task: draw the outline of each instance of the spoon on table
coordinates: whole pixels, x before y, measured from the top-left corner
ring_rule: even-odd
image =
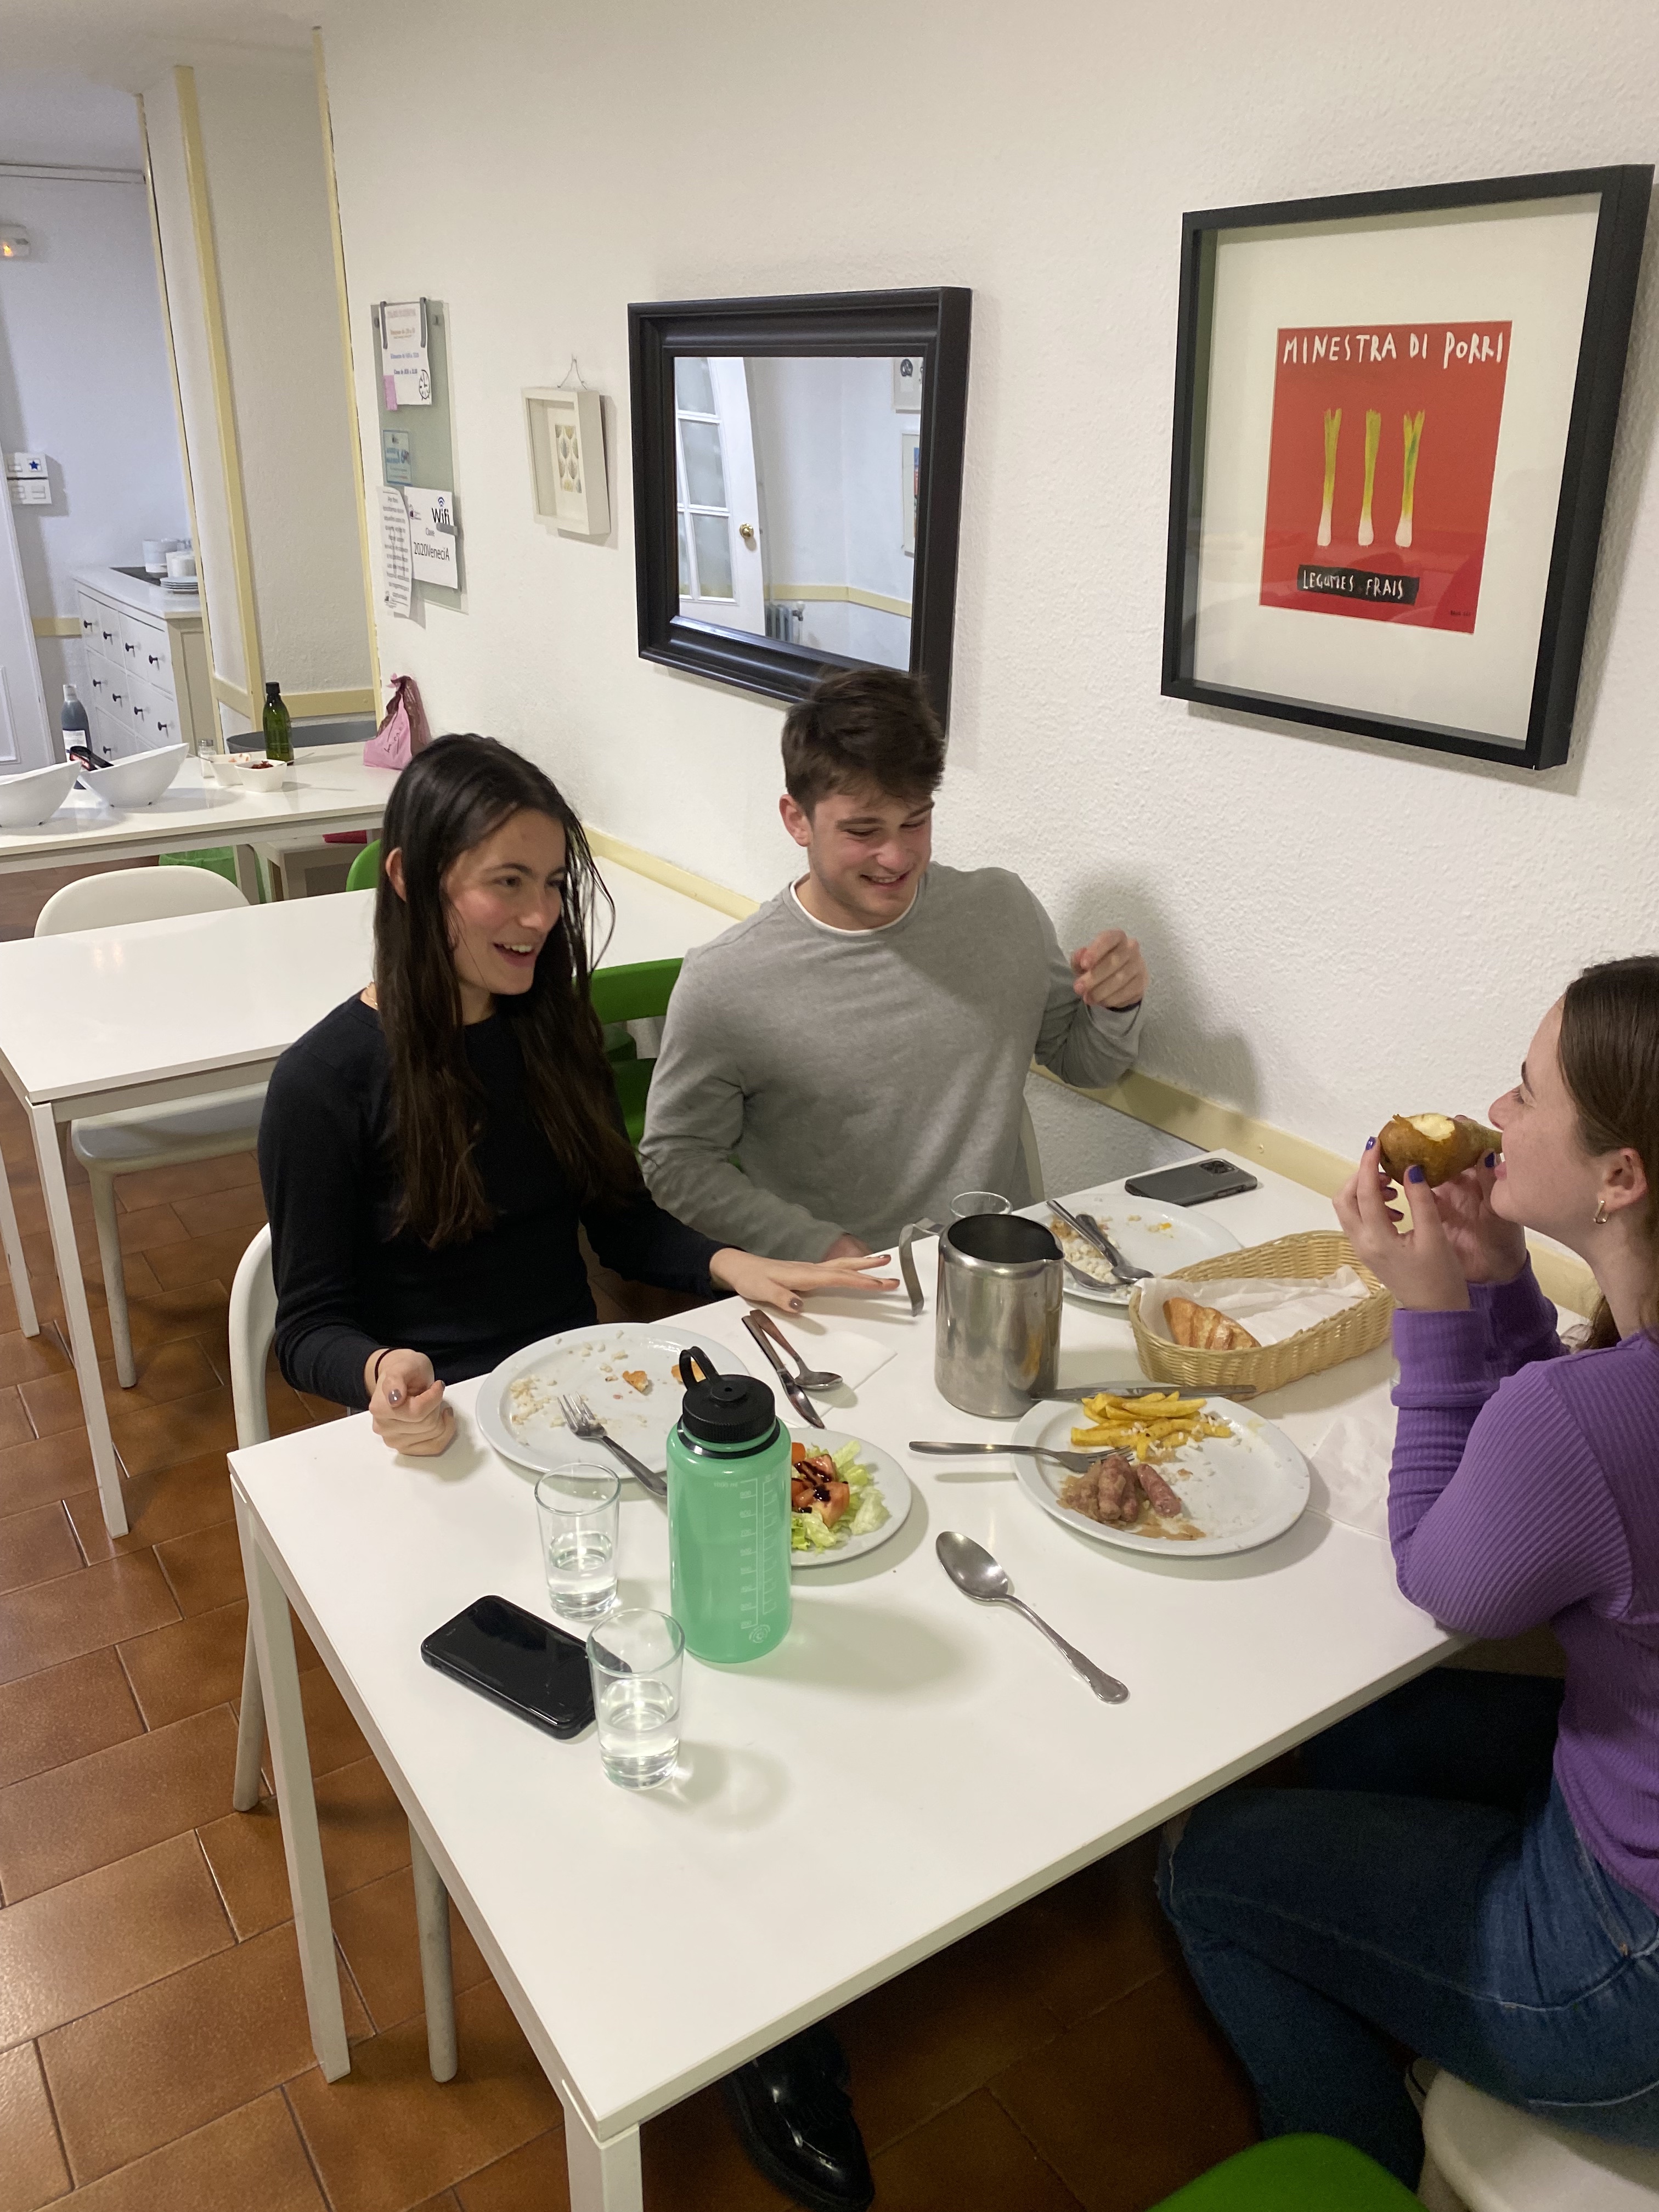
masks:
[[[787,1357],[795,1369],[794,1379],[799,1386],[807,1391],[828,1391],[842,1387],[842,1379],[839,1374],[805,1367],[797,1350],[763,1310],[756,1308],[744,1317],[752,1325],[763,1331]]]
[[[936,1553],[948,1576],[970,1599],[981,1603],[1005,1603],[1012,1607],[1048,1638],[1102,1701],[1115,1704],[1125,1701],[1129,1694],[1125,1685],[1095,1665],[1015,1595],[1006,1570],[978,1542],[960,1532],[943,1531],[936,1539]]]

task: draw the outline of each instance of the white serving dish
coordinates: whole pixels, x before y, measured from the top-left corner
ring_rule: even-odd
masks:
[[[1196,1261],[1241,1249],[1241,1239],[1204,1209],[1164,1207],[1127,1193],[1120,1181],[1066,1200],[1069,1212],[1086,1212],[1098,1220],[1129,1264],[1164,1276]],[[1080,1265],[1085,1274],[1101,1273],[1100,1285],[1085,1287],[1068,1271],[1065,1279],[1066,1294],[1086,1304],[1127,1310],[1131,1286],[1104,1279],[1109,1273],[1109,1265],[1066,1235],[1060,1240],[1065,1255]],[[1055,1221],[1046,1201],[1037,1201],[1020,1212],[1053,1228]]]
[[[293,787],[297,781],[293,763],[273,763],[260,757],[236,756],[234,763],[236,775],[240,781],[249,789],[266,792]]]
[[[172,784],[188,748],[181,743],[124,757],[106,769],[83,772],[86,787],[114,808],[135,809],[153,804]]]
[[[797,1571],[835,1565],[861,1558],[896,1534],[909,1514],[914,1492],[907,1474],[892,1455],[863,1438],[853,1438],[844,1431],[813,1429],[795,1424],[788,1431],[792,1442],[799,1441],[811,1449],[835,1452],[851,1441],[857,1443],[861,1462],[870,1468],[889,1511],[887,1522],[860,1536],[848,1537],[838,1548],[791,1550],[791,1567]]]
[[[0,829],[20,829],[38,826],[46,822],[64,803],[81,771],[77,763],[72,762],[0,778]]]
[[[502,1457],[537,1473],[572,1458],[606,1460],[604,1445],[582,1443],[564,1424],[556,1401],[561,1393],[581,1395],[616,1440],[655,1472],[665,1470],[667,1433],[679,1418],[684,1389],[671,1373],[683,1351],[700,1345],[724,1374],[750,1372],[745,1357],[696,1326],[698,1316],[690,1315],[652,1324],[616,1323],[586,1326],[531,1344],[501,1364],[482,1383],[476,1403],[476,1418],[483,1437]],[[642,1394],[623,1380],[626,1371],[645,1372],[648,1387]]]

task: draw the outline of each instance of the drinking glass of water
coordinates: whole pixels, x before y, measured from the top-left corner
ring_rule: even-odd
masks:
[[[951,1201],[952,1218],[961,1219],[983,1214],[1006,1214],[1012,1211],[1011,1202],[1001,1194],[983,1191],[969,1191],[957,1194]]]
[[[539,1479],[535,1492],[548,1594],[554,1612],[573,1620],[588,1620],[610,1612],[616,1606],[619,1479],[611,1468],[594,1463],[570,1462],[551,1469]]]
[[[671,1779],[678,1762],[684,1638],[679,1624],[670,1615],[647,1609],[617,1610],[588,1633],[587,1646],[602,1764],[608,1778],[621,1787],[642,1790]]]

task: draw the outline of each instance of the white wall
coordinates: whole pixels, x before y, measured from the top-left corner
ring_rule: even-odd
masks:
[[[492,729],[544,760],[599,824],[758,895],[784,880],[793,856],[776,823],[778,708],[637,660],[628,456],[612,443],[614,542],[599,547],[549,535],[532,522],[519,389],[558,380],[574,351],[626,426],[628,301],[951,283],[974,288],[974,330],[951,765],[938,830],[943,855],[1020,867],[1072,941],[1107,920],[1128,923],[1148,944],[1155,994],[1144,1060],[1151,1070],[1346,1151],[1398,1107],[1480,1108],[1511,1078],[1542,1005],[1583,960],[1659,942],[1659,774],[1651,660],[1659,627],[1659,490],[1650,479],[1659,329],[1651,268],[1644,281],[1571,765],[1545,778],[1189,709],[1158,694],[1180,218],[1190,208],[1653,157],[1659,149],[1659,15],[1648,0],[1467,0],[1423,26],[1309,0],[1142,7],[1121,0],[1035,0],[1015,16],[971,0],[911,0],[896,50],[891,10],[866,0],[819,12],[739,0],[709,11],[544,6],[323,0],[341,201],[357,325],[369,300],[424,291],[449,301],[468,605],[383,629],[386,664],[418,675],[435,726]],[[407,132],[388,127],[387,55],[396,52],[395,113],[441,119],[435,161],[411,172]],[[374,428],[366,352],[358,355],[362,424]],[[722,161],[715,191],[692,159]]]
[[[73,574],[86,567],[140,562],[143,539],[188,535],[189,525],[148,210],[142,185],[0,178],[0,212],[30,232],[31,258],[0,268],[0,449],[44,451],[51,466],[52,504],[13,509],[32,613],[39,618],[76,614]],[[54,727],[63,681],[81,682],[79,645],[74,639],[40,639],[39,649]]]

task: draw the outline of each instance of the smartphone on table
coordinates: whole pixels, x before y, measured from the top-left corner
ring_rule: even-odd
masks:
[[[422,1641],[422,1656],[427,1663],[563,1741],[580,1734],[594,1719],[592,1683],[584,1642],[497,1595],[481,1597]]]
[[[1259,1188],[1258,1178],[1233,1163],[1220,1158],[1183,1164],[1175,1168],[1125,1180],[1126,1193],[1167,1206],[1188,1206],[1220,1198],[1242,1194]]]

